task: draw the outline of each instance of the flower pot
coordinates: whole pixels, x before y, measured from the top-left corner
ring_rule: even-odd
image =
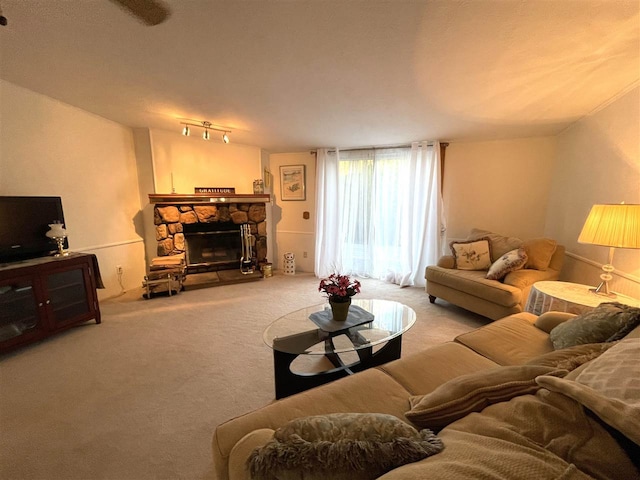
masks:
[[[346,321],[348,315],[349,309],[351,303],[351,299],[350,297],[345,301],[334,301],[330,299],[329,302],[332,312],[332,319],[335,321]]]

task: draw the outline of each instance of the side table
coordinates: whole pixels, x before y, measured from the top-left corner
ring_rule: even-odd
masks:
[[[532,287],[526,304],[525,311],[538,315],[550,311],[558,311],[579,314],[590,310],[605,302],[616,302],[636,307],[640,307],[640,300],[624,295],[616,293],[616,297],[612,298],[596,294],[589,290],[595,287],[575,283],[556,281],[542,281],[535,283]]]

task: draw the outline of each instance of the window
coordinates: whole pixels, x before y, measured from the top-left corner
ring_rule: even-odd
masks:
[[[335,271],[348,274],[385,279],[403,285],[424,285],[423,273],[427,263],[436,261],[440,251],[440,222],[441,202],[439,188],[439,148],[433,148],[424,143],[414,143],[411,148],[393,148],[338,151],[318,150],[318,216],[316,236],[316,274],[321,277]]]

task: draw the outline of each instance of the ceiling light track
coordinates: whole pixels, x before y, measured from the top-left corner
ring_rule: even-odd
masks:
[[[230,141],[228,134],[230,134],[231,130],[223,128],[214,127],[212,123],[208,121],[198,121],[198,123],[184,122],[179,123],[184,126],[181,133],[185,136],[189,136],[191,132],[191,127],[201,128],[204,130],[202,136],[203,140],[210,140],[210,130],[215,131],[222,132],[222,141],[227,145]]]

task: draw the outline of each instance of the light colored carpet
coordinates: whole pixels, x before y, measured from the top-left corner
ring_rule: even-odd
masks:
[[[102,325],[90,322],[35,345],[29,346],[0,358],[0,477],[4,480],[46,479],[50,480],[85,479],[137,480],[152,479],[214,479],[210,446],[213,430],[220,423],[273,401],[272,351],[262,342],[262,331],[272,321],[289,312],[324,300],[317,290],[318,280],[311,273],[285,277],[277,272],[273,277],[250,283],[187,291],[175,296],[142,300],[142,289],[101,303]],[[360,298],[380,298],[404,302],[417,312],[417,323],[403,336],[403,356],[451,339],[458,334],[488,323],[487,319],[446,304],[431,305],[423,288],[404,288],[365,278]]]

